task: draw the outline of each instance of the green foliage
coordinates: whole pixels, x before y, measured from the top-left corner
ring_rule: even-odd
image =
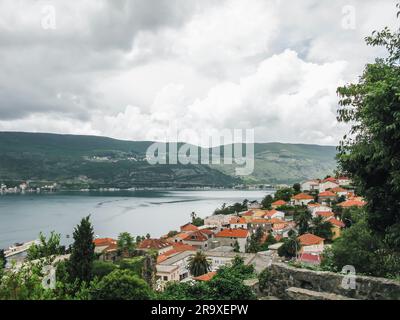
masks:
[[[332,240],[333,234],[332,229],[333,225],[328,221],[324,221],[324,217],[319,216],[317,217],[316,217],[312,220],[312,224],[311,233],[315,235],[325,239],[326,240]]]
[[[228,206],[224,203],[220,209],[216,209],[214,212],[214,215],[225,215],[236,214],[243,211],[247,210],[248,200],[244,200],[243,203],[235,203],[234,205],[230,206]]]
[[[270,195],[266,195],[263,199],[261,203],[261,204],[263,208],[263,209],[267,210],[271,210],[272,208],[272,203],[274,202],[274,198]]]
[[[126,232],[124,232],[119,234],[117,242],[118,251],[123,255],[126,256],[131,256],[133,253],[136,247],[135,241],[133,237],[130,233]]]
[[[262,227],[258,227],[254,233],[248,239],[248,241],[246,245],[246,252],[249,253],[256,253],[261,251],[261,242],[264,232],[263,228]]]
[[[30,261],[53,256],[61,255],[65,253],[65,248],[60,245],[60,241],[61,235],[57,234],[53,231],[50,235],[48,241],[42,232],[39,236],[40,243],[31,245],[28,250],[27,255],[27,259]]]
[[[97,260],[93,262],[93,268],[92,273],[93,271],[93,277],[96,277],[100,279],[114,271],[114,270],[118,268],[119,267],[115,264],[111,262],[105,261]]]
[[[294,219],[298,228],[298,231],[300,235],[302,235],[309,232],[310,230],[310,222],[312,218],[312,216],[310,212],[306,209],[302,209],[296,208],[295,211],[294,215]]]
[[[272,275],[269,269],[265,268],[258,276],[259,284],[259,288],[261,292],[265,291],[268,287],[268,285],[271,279],[272,279]]]
[[[293,186],[294,194],[296,195],[300,193],[301,193],[301,187],[300,183],[295,183]]]
[[[281,188],[283,189],[278,189],[275,194],[274,197],[275,200],[283,200],[287,202],[291,200],[291,198],[295,193],[294,189],[292,188]]]
[[[195,255],[190,257],[188,261],[189,265],[189,270],[192,276],[197,277],[203,275],[207,273],[211,270],[211,264],[208,260],[207,258],[202,252],[198,251]]]
[[[233,247],[235,249],[233,250],[235,253],[239,253],[240,251],[240,246],[237,240],[236,240]]]
[[[278,252],[279,256],[287,258],[292,258],[296,257],[297,252],[300,248],[300,245],[298,240],[294,234],[294,236],[287,238],[286,237],[283,241],[283,245],[278,249]]]
[[[5,256],[5,251],[2,249],[0,249],[0,271],[5,268],[7,261],[6,257]]]
[[[261,245],[260,251],[267,251],[269,248],[269,246],[277,243],[277,241],[274,237],[272,233],[270,232],[267,237],[266,241]]]
[[[148,300],[152,298],[152,292],[147,283],[132,272],[128,270],[115,270],[103,278],[91,291],[92,299],[97,300]]]
[[[93,262],[95,258],[94,250],[95,246],[93,242],[94,238],[93,237],[94,235],[93,228],[90,222],[90,216],[82,219],[80,224],[76,227],[73,234],[74,242],[71,249],[71,254],[69,262],[70,275],[73,280],[78,279],[76,280],[88,282],[92,279]]]
[[[200,217],[196,217],[192,220],[192,224],[195,226],[199,227],[204,226],[204,219],[201,219]]]

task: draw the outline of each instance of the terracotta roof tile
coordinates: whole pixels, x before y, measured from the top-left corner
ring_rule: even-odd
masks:
[[[316,245],[319,244],[324,241],[324,239],[315,235],[311,234],[305,234],[303,235],[298,237],[298,241],[299,240],[301,245],[304,246]]]
[[[241,238],[247,238],[248,236],[248,230],[242,229],[224,229],[215,235],[215,237],[224,237]]]

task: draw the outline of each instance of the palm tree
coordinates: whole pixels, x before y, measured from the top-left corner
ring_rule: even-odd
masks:
[[[204,254],[200,251],[198,251],[195,255],[190,257],[189,260],[189,269],[191,274],[195,277],[197,277],[205,274],[211,271],[211,266],[210,268],[211,263],[210,262]]]
[[[301,235],[306,233],[309,232],[309,227],[310,229],[309,223],[312,218],[312,215],[307,210],[303,210],[295,215],[295,220],[298,227],[299,233]]]

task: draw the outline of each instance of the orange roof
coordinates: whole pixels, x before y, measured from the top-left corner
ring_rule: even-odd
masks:
[[[284,223],[286,222],[282,220],[277,218],[273,218],[271,219],[270,220],[269,218],[268,223],[273,224],[279,224]]]
[[[241,215],[244,216],[253,216],[254,212],[253,214],[253,211],[248,211],[243,214]]]
[[[347,192],[349,191],[345,189],[340,187],[338,187],[330,189],[331,192],[338,193]]]
[[[198,277],[197,277],[192,278],[197,281],[209,281],[218,273],[216,272],[210,272],[208,273]]]
[[[304,246],[316,245],[319,244],[324,241],[324,239],[315,235],[311,234],[305,234],[300,236],[299,235],[298,239],[301,245]]]
[[[224,237],[241,238],[247,238],[248,234],[248,230],[242,229],[224,229],[215,235],[215,237]]]
[[[138,248],[141,249],[153,249],[157,250],[169,247],[172,244],[162,239],[145,239],[139,244]]]
[[[157,263],[160,263],[168,259],[169,257],[181,252],[190,251],[196,251],[196,248],[192,246],[184,244],[176,243],[173,244],[173,249],[170,250],[157,257]]]
[[[277,213],[278,213],[280,212],[274,209],[272,210],[268,211],[267,210],[265,215],[264,213],[264,217],[271,217]]]
[[[335,178],[331,177],[325,179],[321,182],[330,182],[337,183],[337,180]]]
[[[334,213],[329,211],[321,211],[314,213],[318,216],[324,217],[325,218],[334,217]]]
[[[248,223],[245,221],[247,220],[242,217],[234,217],[232,218],[231,218],[229,223],[232,224],[244,224]]]
[[[254,219],[254,218],[248,223],[253,224],[263,224],[270,223],[270,220],[266,219]]]
[[[341,221],[336,219],[336,218],[333,217],[327,220],[328,221],[333,225],[338,227],[343,228],[345,227],[345,224]]]
[[[286,224],[278,224],[273,226],[273,230],[276,231],[282,230],[286,228]]]
[[[204,233],[200,230],[189,233],[188,235],[184,240],[188,241],[203,242],[208,240],[207,232],[206,234],[204,231]]]
[[[344,202],[343,202],[337,205],[344,208],[356,207],[360,207],[365,206],[366,203],[364,201],[352,200],[348,200]]]
[[[319,193],[319,195],[317,196],[322,197],[336,197],[336,194],[330,191],[327,191]]]
[[[275,238],[275,240],[279,242],[280,241],[283,239],[283,235],[276,235]]]
[[[189,223],[185,225],[180,227],[180,230],[183,232],[197,231],[198,229],[199,228],[190,223]]]
[[[297,200],[314,200],[314,197],[313,197],[309,195],[304,193],[301,193],[297,195],[292,197],[292,199]]]
[[[92,242],[96,245],[94,246],[101,247],[106,246],[115,245],[117,244],[117,240],[110,238],[98,238],[100,239],[96,239]]]
[[[273,206],[283,206],[287,204],[288,203],[282,200],[278,200],[278,201],[272,203]]]
[[[318,207],[321,205],[317,203],[310,203],[306,206],[311,207]]]

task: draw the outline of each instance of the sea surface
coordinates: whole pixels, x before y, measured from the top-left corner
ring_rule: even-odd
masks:
[[[101,237],[117,237],[119,233],[127,231],[135,236],[150,233],[152,237],[158,237],[166,234],[171,230],[178,230],[180,226],[190,221],[190,213],[195,212],[198,216],[203,218],[212,214],[216,208],[221,207],[224,202],[228,205],[248,199],[261,201],[266,194],[272,194],[273,190],[255,191],[223,190],[210,191],[183,191],[128,191],[106,192],[71,192],[44,194],[0,195],[0,248],[6,248],[17,242],[24,242],[37,239],[40,231],[47,235],[53,230],[61,234],[62,243],[67,245],[71,242],[73,230],[83,217],[90,215],[94,228],[95,235]]]

